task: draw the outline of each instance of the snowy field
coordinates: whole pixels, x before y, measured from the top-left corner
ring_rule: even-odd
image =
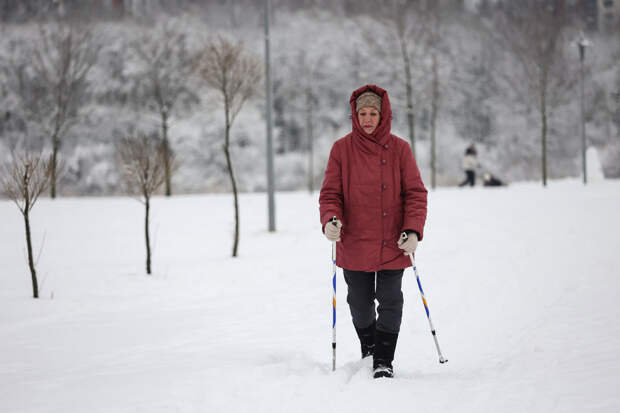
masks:
[[[153,199],[154,276],[144,275],[143,206],[134,200],[121,198],[41,199],[33,211],[32,221],[43,297],[34,301],[26,264],[23,222],[14,204],[0,200],[0,412],[420,412],[620,412],[620,253],[620,181],[608,181],[585,186],[576,181],[561,181],[543,189],[539,183],[516,184],[504,189],[441,189],[430,193],[426,235],[417,253],[418,267],[442,349],[449,362],[440,366],[411,269],[404,274],[405,309],[395,362],[395,379],[372,380],[369,363],[359,361],[359,348],[346,303],[346,289],[340,270],[338,274],[338,371],[331,372],[331,278],[330,245],[321,235],[318,220],[318,194],[298,193],[277,194],[277,234],[268,233],[265,194],[242,194],[240,257],[231,259],[233,222],[232,195],[185,196]]]

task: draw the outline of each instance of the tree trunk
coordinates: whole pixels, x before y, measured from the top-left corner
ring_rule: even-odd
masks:
[[[150,197],[146,195],[145,200],[145,231],[146,253],[146,270],[147,274],[151,275],[151,254],[150,241],[149,228],[150,206]]]
[[[313,194],[313,179],[314,175],[313,170],[313,135],[312,112],[312,90],[308,87],[306,90],[306,108],[307,120],[308,142],[308,188],[310,193]]]
[[[166,110],[162,110],[162,130],[164,158],[165,180],[165,195],[169,197],[171,194],[171,169],[170,152],[170,148],[168,138],[168,115]]]
[[[52,137],[52,156],[51,163],[52,163],[51,167],[50,188],[50,195],[52,199],[56,199],[56,192],[57,170],[57,155],[59,150],[60,142],[56,133],[54,133]]]
[[[584,89],[584,57],[582,52],[582,56],[580,64],[580,107],[581,129],[581,136],[582,158],[582,176],[584,185],[587,184],[587,170],[586,149],[587,151],[586,143],[585,126]],[[611,141],[611,135],[609,126],[609,122],[605,122],[606,132],[607,141]],[[603,100],[603,104],[605,105],[605,114],[609,113],[607,102],[607,97],[605,96]]]
[[[547,121],[546,98],[546,82],[545,75],[542,75],[542,83],[540,86],[540,104],[541,126],[541,143],[542,157],[541,155],[542,163],[542,183],[546,188],[547,182]]]
[[[33,298],[39,298],[39,291],[37,277],[35,268],[34,263],[32,246],[30,225],[29,220],[29,204],[27,200],[24,214],[26,237],[27,244],[28,260],[31,273],[32,282],[33,290]]]
[[[239,218],[238,195],[237,188],[229,148],[230,125],[227,120],[225,132],[225,141],[224,150],[225,154],[230,177],[234,198],[235,220],[234,242],[232,256],[235,257],[237,256],[238,245],[239,239]]]
[[[413,95],[411,75],[411,66],[409,57],[406,46],[405,40],[401,35],[400,38],[401,52],[403,60],[405,75],[407,114],[409,133],[409,138],[414,158],[416,158],[415,139],[415,117],[413,101]]]
[[[438,61],[436,53],[432,53],[432,68],[433,72],[432,91],[431,125],[431,134],[430,138],[431,142],[431,186],[434,190],[436,187],[436,175],[437,171],[436,158],[436,123],[439,107],[439,84]]]

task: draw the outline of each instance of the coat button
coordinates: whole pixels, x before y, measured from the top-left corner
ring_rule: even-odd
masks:
[[[382,159],[381,163],[385,165],[387,163],[386,159]]]
[[[382,245],[385,246],[386,246],[387,242],[386,244],[386,241],[382,241]]]
[[[382,184],[382,188],[383,190],[387,189],[387,185],[386,184]]]
[[[386,143],[384,146],[384,149],[388,149],[389,147]]]
[[[382,215],[384,216],[384,217],[388,215],[387,212],[384,211]]]

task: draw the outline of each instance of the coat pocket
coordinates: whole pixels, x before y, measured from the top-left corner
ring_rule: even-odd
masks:
[[[404,217],[404,208],[400,203],[386,209],[387,216],[385,216],[383,230],[383,239],[386,241],[392,241],[397,242],[402,228]]]

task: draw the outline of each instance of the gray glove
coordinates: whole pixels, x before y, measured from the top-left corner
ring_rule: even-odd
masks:
[[[404,255],[408,255],[414,253],[417,247],[418,243],[418,239],[416,233],[412,233],[408,236],[404,231],[398,241],[399,248],[405,250]]]
[[[338,242],[341,240],[340,237],[342,224],[340,220],[337,219],[330,221],[325,225],[324,232],[325,235],[328,240],[334,242]]]

